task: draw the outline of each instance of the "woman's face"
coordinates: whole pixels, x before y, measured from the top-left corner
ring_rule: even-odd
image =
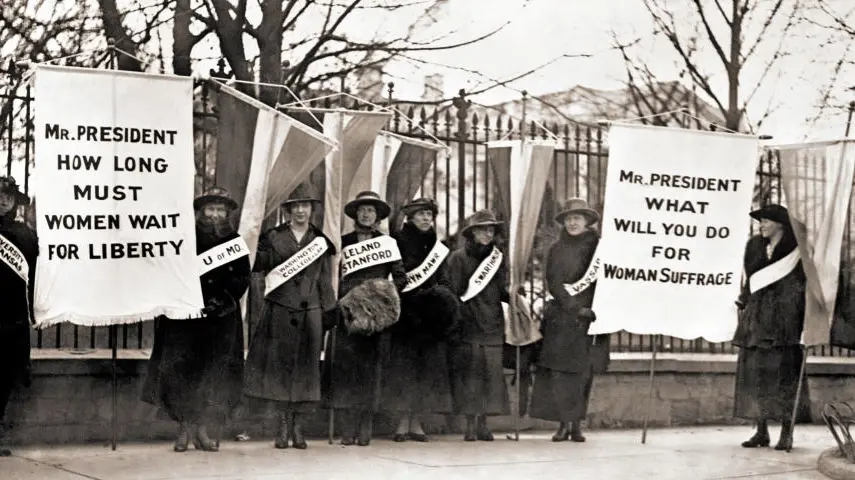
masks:
[[[10,212],[11,210],[15,208],[15,197],[13,194],[6,192],[0,192],[0,216],[4,216]]]
[[[761,235],[765,238],[771,238],[782,232],[783,226],[779,223],[769,219],[760,219],[760,231]]]
[[[564,221],[564,225],[566,230],[569,235],[574,236],[584,233],[588,228],[588,221],[587,217],[581,214],[572,213],[565,216]]]
[[[357,210],[356,215],[358,224],[363,227],[373,227],[377,220],[377,214],[375,205],[365,205],[360,205]]]
[[[480,226],[478,227],[472,227],[472,233],[473,237],[476,243],[483,245],[487,245],[492,244],[495,233],[494,227],[490,226]]]
[[[433,224],[434,216],[432,210],[421,210],[416,212],[411,216],[410,221],[419,231],[423,232],[427,232],[432,228]]]

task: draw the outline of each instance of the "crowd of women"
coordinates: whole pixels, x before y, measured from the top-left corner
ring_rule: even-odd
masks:
[[[201,451],[219,450],[208,429],[224,422],[239,404],[263,405],[276,416],[275,448],[308,448],[303,429],[309,414],[320,408],[334,411],[343,445],[370,446],[377,412],[391,413],[399,420],[393,441],[429,441],[421,421],[425,414],[462,415],[466,420],[464,441],[493,441],[487,418],[510,413],[503,361],[505,343],[503,303],[511,301],[501,234],[503,225],[490,210],[477,211],[466,220],[457,249],[438,238],[434,223],[439,209],[434,201],[423,197],[400,207],[404,222],[388,236],[378,228],[392,208],[375,192],[363,192],[344,206],[344,212],[355,224],[354,231],[341,236],[339,248],[311,220],[321,202],[308,184],[299,186],[281,206],[288,212],[288,221],[262,233],[253,263],[247,255],[203,272],[200,277],[205,306],[202,319],[156,319],[155,339],[142,399],[160,409],[179,425],[173,450],[183,453],[191,443]],[[582,199],[569,199],[554,218],[559,232],[544,259],[546,286],[551,298],[544,307],[541,326],[543,338],[532,361],[537,366],[528,414],[560,425],[552,441],[586,441],[582,431],[595,372],[604,372],[608,363],[608,336],[587,335],[596,314],[591,310],[596,276],[589,275],[597,247],[599,214]],[[755,447],[770,445],[767,421],[783,421],[779,450],[792,445],[792,430],[783,422],[792,403],[800,361],[798,345],[804,309],[804,273],[798,264],[771,282],[754,289],[748,280],[737,304],[744,309],[735,340],[740,347],[735,415],[757,421],[757,433],[742,446]],[[0,178],[0,249],[14,247],[26,260],[29,271],[14,271],[8,261],[0,265],[0,284],[5,298],[0,323],[0,416],[14,385],[28,382],[33,273],[38,249],[35,233],[14,218],[17,207],[28,201],[11,178]],[[773,205],[751,213],[761,224],[761,234],[749,241],[744,259],[748,276],[774,265],[797,247],[785,208]],[[197,252],[201,254],[240,240],[231,219],[237,204],[223,188],[213,188],[195,200]],[[240,300],[248,290],[253,272],[264,274],[263,305],[258,320],[251,325],[246,358]],[[338,272],[333,272],[334,258],[342,259]]]

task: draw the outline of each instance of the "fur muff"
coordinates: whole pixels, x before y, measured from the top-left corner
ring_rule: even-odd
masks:
[[[414,292],[409,298],[405,298],[405,314],[402,323],[406,321],[407,325],[400,326],[412,329],[412,333],[426,340],[443,338],[456,322],[460,313],[460,301],[449,288],[441,285],[437,285]]]
[[[399,319],[401,310],[400,303],[400,297],[393,283],[385,279],[369,279],[349,291],[340,301],[342,320],[349,333],[353,334],[370,335],[384,331],[396,323]]]

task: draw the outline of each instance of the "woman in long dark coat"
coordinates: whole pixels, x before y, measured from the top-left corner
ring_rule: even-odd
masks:
[[[464,441],[493,441],[493,436],[486,422],[486,416],[505,415],[509,413],[508,396],[503,367],[504,321],[502,302],[508,302],[506,262],[495,244],[496,228],[501,225],[491,211],[483,210],[475,213],[470,217],[461,233],[465,240],[465,245],[452,253],[448,260],[449,277],[455,294],[463,301],[461,316],[451,337],[450,352],[450,372],[455,413],[465,415],[467,422]],[[484,282],[488,277],[483,274],[489,271],[493,275],[488,282]],[[485,268],[476,273],[481,265],[490,265],[490,269]]]
[[[435,413],[450,413],[453,409],[447,365],[447,350],[446,335],[458,314],[459,300],[452,292],[448,278],[446,261],[449,251],[448,247],[438,239],[433,224],[438,208],[433,199],[421,198],[401,207],[406,220],[402,228],[395,236],[409,280],[407,288],[401,297],[401,318],[391,329],[391,344],[389,364],[383,379],[383,408],[400,416],[394,439],[397,443],[409,440],[424,442],[428,441],[418,414]]]
[[[750,213],[752,217],[760,221],[760,235],[753,236],[746,245],[744,263],[746,279],[737,305],[743,310],[733,341],[740,348],[738,356],[734,413],[735,417],[755,420],[756,433],[741,445],[747,448],[770,445],[768,421],[781,421],[782,426],[776,450],[787,450],[792,447],[793,437],[790,422],[795,403],[803,352],[800,342],[804,323],[806,278],[798,253],[798,247],[787,209],[779,205],[770,205]],[[802,399],[807,399],[806,389],[803,389]],[[766,269],[762,275],[757,273]]]
[[[342,445],[369,446],[373,432],[373,416],[381,407],[380,402],[381,380],[385,374],[383,370],[389,356],[390,328],[398,320],[400,313],[400,292],[407,284],[406,272],[400,259],[386,261],[346,273],[348,247],[371,240],[395,241],[377,229],[378,222],[390,215],[390,208],[375,192],[361,192],[355,199],[344,206],[345,215],[355,220],[355,231],[342,236],[342,253],[338,308],[341,312],[330,361],[325,363],[327,394],[327,406],[339,411],[342,424]]]
[[[595,274],[588,275],[600,237],[593,228],[600,216],[582,199],[569,199],[554,219],[563,226],[558,239],[548,250],[546,264],[546,285],[553,298],[544,312],[542,345],[539,357],[532,396],[531,417],[560,422],[559,429],[551,440],[582,442],[586,440],[581,431],[581,421],[585,419],[593,380],[593,367],[590,348],[595,338],[587,335],[588,329],[595,316],[591,310],[595,288]]]
[[[275,448],[287,448],[289,439],[295,448],[304,449],[308,447],[302,432],[301,417],[314,411],[321,399],[321,381],[320,356],[323,340],[323,312],[331,309],[336,305],[331,280],[331,257],[336,250],[319,228],[310,223],[314,204],[320,203],[307,185],[300,185],[282,205],[290,212],[291,221],[267,231],[260,238],[253,270],[263,272],[270,276],[268,282],[275,281],[276,276],[268,273],[296,256],[318,251],[314,260],[286,281],[268,292],[265,297],[260,319],[251,336],[246,368],[245,394],[250,397],[276,403],[279,417]]]
[[[10,254],[4,254],[0,261],[0,295],[3,299],[0,316],[0,422],[2,422],[9,399],[14,388],[18,385],[30,386],[30,327],[32,319],[33,289],[38,247],[36,235],[26,224],[15,220],[18,207],[28,203],[28,197],[20,192],[14,179],[10,177],[0,177],[0,240],[0,250],[7,251],[17,249],[14,260]],[[9,449],[0,447],[0,457],[12,455]],[[17,253],[21,254],[23,259],[17,257]],[[0,439],[4,432],[0,431]]]
[[[203,274],[200,278],[204,302],[203,319],[170,319],[162,316],[155,322],[155,338],[142,400],[158,407],[180,425],[174,448],[176,452],[185,452],[191,439],[196,448],[207,451],[218,451],[217,444],[208,436],[207,425],[221,423],[238,403],[242,395],[243,373],[243,327],[239,301],[248,288],[250,279],[250,263],[247,255],[242,255]],[[195,200],[197,252],[201,254],[211,249],[240,238],[229,222],[229,213],[238,206],[224,189],[214,187]]]

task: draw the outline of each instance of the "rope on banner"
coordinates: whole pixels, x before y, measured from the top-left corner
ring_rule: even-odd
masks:
[[[286,90],[293,98],[297,99],[297,103],[303,104],[303,103],[292,89],[285,85],[243,80],[235,79],[231,79],[227,82],[223,82],[218,79],[211,79],[228,87],[228,83],[236,83],[261,86],[279,88]],[[304,107],[304,108],[314,121],[323,129],[323,124],[318,117],[314,115],[308,107]],[[277,109],[283,106],[278,103],[273,107]]]

